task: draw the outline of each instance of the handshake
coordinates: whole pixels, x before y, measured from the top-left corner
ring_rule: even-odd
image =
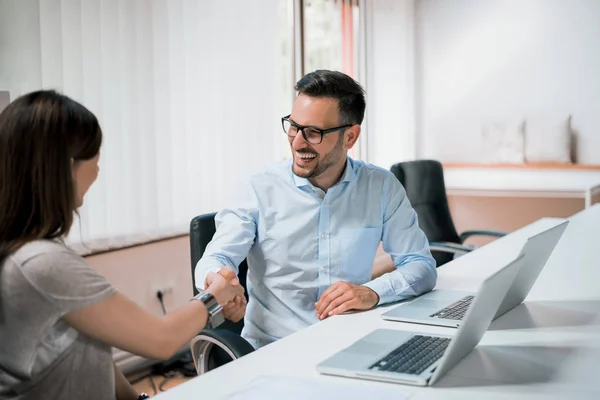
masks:
[[[205,284],[206,291],[210,293],[215,297],[219,304],[223,306],[223,313],[224,317],[236,323],[244,317],[246,309],[246,299],[244,296],[244,289],[241,285],[234,271],[223,266],[218,272],[209,272],[206,277]]]

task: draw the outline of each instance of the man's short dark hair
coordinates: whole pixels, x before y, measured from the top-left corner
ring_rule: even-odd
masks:
[[[364,91],[360,84],[349,76],[339,71],[321,70],[317,70],[303,76],[297,83],[295,87],[296,91],[311,97],[326,97],[338,100],[338,106],[340,117],[341,124],[361,124],[363,120],[366,106]]]

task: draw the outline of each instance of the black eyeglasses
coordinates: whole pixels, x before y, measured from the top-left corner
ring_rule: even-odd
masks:
[[[289,119],[290,115],[281,118],[284,133],[294,139],[300,130],[304,138],[308,143],[315,144],[320,144],[323,139],[323,135],[344,129],[353,126],[353,124],[348,124],[324,130],[320,129],[310,126],[305,126],[299,125]]]

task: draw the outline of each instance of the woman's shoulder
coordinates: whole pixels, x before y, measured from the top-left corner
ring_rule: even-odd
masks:
[[[80,256],[71,250],[64,244],[58,241],[46,240],[37,240],[25,244],[11,256],[10,260],[13,264],[9,270],[25,279],[30,285],[66,310],[73,305],[87,304],[81,300],[89,299],[99,292],[110,292],[111,287],[108,281],[96,271]]]
[[[40,262],[51,261],[61,259],[63,260],[68,259],[72,261],[77,260],[85,263],[85,261],[78,255],[70,249],[60,240],[55,240],[41,239],[28,242],[23,245],[15,252],[11,256],[12,260],[17,263],[23,265],[35,261],[42,261]]]

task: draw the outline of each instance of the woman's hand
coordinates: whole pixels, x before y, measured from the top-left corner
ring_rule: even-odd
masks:
[[[232,301],[237,296],[243,297],[244,289],[241,285],[234,271],[223,266],[217,273],[212,272],[206,275],[206,291],[214,296],[218,302],[223,306]]]

